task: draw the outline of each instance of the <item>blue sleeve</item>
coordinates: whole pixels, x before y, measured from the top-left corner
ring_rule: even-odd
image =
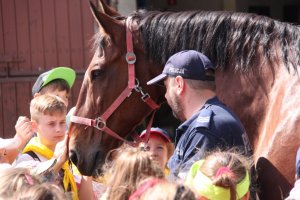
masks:
[[[196,161],[200,160],[207,151],[210,150],[216,146],[217,141],[217,137],[207,129],[198,127],[193,129],[192,129],[190,133],[191,133],[189,139],[188,137],[186,142],[185,140],[185,146],[186,150],[183,156],[183,163],[185,163],[189,161],[190,160]]]
[[[178,175],[181,179],[185,179],[186,176],[189,170],[193,164],[203,158],[204,154],[208,151],[215,147],[217,140],[216,136],[209,131],[209,130],[205,128],[197,127],[198,128],[193,128],[190,132],[190,137],[188,138],[184,141],[185,147],[185,152],[184,152],[182,161],[180,165]]]

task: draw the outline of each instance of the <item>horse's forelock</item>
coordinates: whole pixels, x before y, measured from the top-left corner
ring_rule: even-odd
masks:
[[[146,52],[149,59],[161,65],[163,65],[171,55],[179,51],[187,49],[194,49],[203,52],[213,61],[215,65],[223,69],[230,65],[234,66],[236,70],[245,71],[257,65],[260,59],[257,55],[262,55],[267,61],[271,63],[275,61],[278,54],[282,59],[286,66],[292,65],[295,69],[299,66],[300,57],[296,55],[300,55],[300,32],[299,27],[254,14],[244,13],[237,13],[221,11],[216,12],[198,11],[176,12],[178,13],[168,12],[150,11],[148,12],[142,11],[134,14],[133,18],[137,20],[139,24],[139,29],[142,35]]]
[[[108,39],[108,35],[105,35],[99,31],[97,31],[94,35],[91,40],[92,46],[92,53],[94,53],[97,49],[97,48],[101,47],[99,48],[104,48],[107,44],[108,43],[109,43]]]

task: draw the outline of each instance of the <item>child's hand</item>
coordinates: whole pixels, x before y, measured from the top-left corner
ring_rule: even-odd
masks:
[[[33,129],[31,121],[27,117],[23,116],[20,116],[17,121],[15,126],[16,134],[14,138],[22,140],[21,141],[21,142],[26,144],[32,136],[34,132]]]
[[[55,148],[54,155],[54,156],[57,160],[57,164],[60,165],[62,165],[67,161],[68,157],[67,143],[68,139],[68,135],[66,133],[64,140],[58,143],[57,144]]]
[[[8,160],[6,158],[6,150],[4,149],[0,149],[0,163],[8,163]]]

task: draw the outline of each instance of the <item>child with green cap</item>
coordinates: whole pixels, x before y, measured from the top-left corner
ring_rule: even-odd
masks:
[[[52,70],[42,73],[38,78],[33,86],[32,90],[32,94],[34,98],[35,97],[42,94],[52,94],[58,96],[63,99],[66,105],[67,106],[68,106],[69,96],[70,90],[74,83],[76,76],[76,74],[74,70],[70,68],[66,67],[56,67],[58,68],[53,68]]]

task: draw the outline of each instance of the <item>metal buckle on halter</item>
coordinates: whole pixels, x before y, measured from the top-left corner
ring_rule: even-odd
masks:
[[[141,87],[139,86],[139,82],[137,78],[136,77],[135,82],[134,90],[139,93],[141,92]]]
[[[102,131],[103,131],[106,126],[106,121],[104,120],[100,117],[99,117],[95,119],[95,123],[96,122],[94,127]]]
[[[144,93],[143,89],[141,89],[143,88],[139,86],[139,82],[137,78],[135,81],[136,81],[135,86],[134,88],[136,92],[141,93],[142,97],[141,98],[145,103],[147,99],[151,97],[150,96],[148,93]]]
[[[150,95],[147,93],[143,93],[143,96],[141,98],[145,103],[149,97],[150,99]]]
[[[128,64],[134,64],[136,61],[136,56],[134,52],[127,52],[126,55],[126,60]]]

